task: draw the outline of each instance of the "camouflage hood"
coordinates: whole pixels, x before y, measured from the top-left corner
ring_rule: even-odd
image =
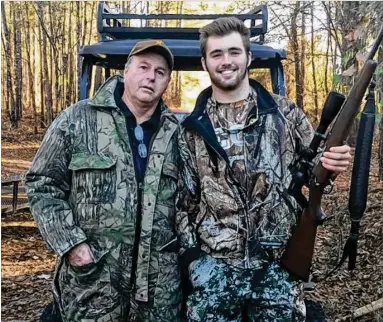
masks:
[[[258,265],[260,260],[269,260],[269,256],[278,257],[289,236],[291,228],[296,221],[297,205],[294,199],[288,195],[287,191],[291,178],[288,168],[293,160],[297,142],[305,146],[309,143],[313,133],[311,126],[302,111],[292,102],[286,98],[271,94],[256,81],[249,80],[255,96],[245,123],[249,125],[243,133],[244,158],[246,177],[245,184],[238,181],[229,162],[229,158],[217,138],[216,131],[207,112],[213,103],[211,88],[204,90],[198,98],[194,112],[181,123],[185,129],[189,148],[193,153],[192,164],[198,177],[195,181],[196,198],[199,202],[198,214],[189,214],[193,222],[198,245],[202,250],[216,257],[223,258],[230,263],[237,266]]]
[[[118,108],[114,98],[114,93],[118,82],[123,82],[123,77],[119,75],[116,75],[111,77],[98,89],[93,98],[90,99],[89,102],[91,105],[96,106],[109,107]]]
[[[104,108],[110,108],[119,109],[115,101],[114,94],[116,87],[118,83],[123,83],[124,79],[121,75],[114,75],[107,80],[97,91],[93,98],[89,99],[89,104],[95,107]],[[169,110],[161,98],[159,104],[161,108],[162,115],[171,118],[173,121],[178,122],[176,117]]]

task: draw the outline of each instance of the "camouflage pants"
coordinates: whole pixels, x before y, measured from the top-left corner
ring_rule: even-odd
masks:
[[[290,279],[288,273],[282,269],[278,263],[272,263],[266,268],[257,270],[249,269],[242,269],[230,266],[220,260],[207,255],[203,255],[193,263],[190,273],[190,277],[193,288],[191,295],[187,298],[187,317],[189,322],[203,321],[208,322],[237,322],[246,321],[269,322],[305,321],[305,310],[303,299],[299,299],[298,285]]]

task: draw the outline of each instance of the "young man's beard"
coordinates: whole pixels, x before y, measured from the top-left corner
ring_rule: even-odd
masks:
[[[208,66],[206,64],[206,67],[210,77],[211,83],[218,88],[222,90],[226,90],[230,91],[234,90],[239,87],[243,80],[248,77],[247,74],[247,67],[243,68],[244,69],[238,68],[237,68],[236,72],[240,71],[239,72],[234,79],[233,79],[229,81],[231,82],[227,83],[226,82],[221,80],[220,78],[215,76],[215,74],[210,71]],[[246,67],[248,64],[248,60],[246,60]]]

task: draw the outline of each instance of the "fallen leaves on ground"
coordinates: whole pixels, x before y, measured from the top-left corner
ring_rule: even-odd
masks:
[[[322,302],[324,306],[329,321],[351,321],[350,316],[356,309],[375,301],[383,297],[383,184],[378,179],[378,162],[377,147],[374,146],[372,162],[370,172],[367,207],[361,222],[356,269],[352,271],[347,270],[348,260],[343,264],[341,268],[332,275],[316,285],[315,291],[308,294],[309,298]],[[313,273],[321,280],[340,260],[346,240],[349,236],[350,220],[348,207],[349,195],[350,173],[340,175],[337,179],[334,191],[330,194],[325,196],[322,205],[327,214],[332,217],[325,225],[319,228],[317,236],[313,267]],[[353,321],[383,321],[383,311],[379,310]]]

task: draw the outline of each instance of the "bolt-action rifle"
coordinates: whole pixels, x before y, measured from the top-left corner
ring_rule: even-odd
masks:
[[[346,100],[340,93],[330,92],[323,109],[320,123],[309,147],[300,152],[300,156],[291,168],[292,180],[288,191],[297,201],[303,210],[297,220],[297,224],[293,228],[292,233],[281,259],[281,264],[292,274],[305,281],[309,280],[310,271],[314,250],[317,226],[323,224],[326,217],[321,208],[321,198],[334,177],[332,172],[324,168],[320,162],[314,166],[312,162],[317,154],[321,142],[325,140],[325,147],[324,151],[328,151],[331,147],[342,145],[347,137],[352,124],[359,110],[364,95],[368,87],[377,66],[377,62],[373,58],[383,38],[383,27],[367,57],[363,67]],[[307,200],[301,192],[303,185],[309,186],[309,199]],[[327,128],[335,118],[333,125],[326,136]]]

